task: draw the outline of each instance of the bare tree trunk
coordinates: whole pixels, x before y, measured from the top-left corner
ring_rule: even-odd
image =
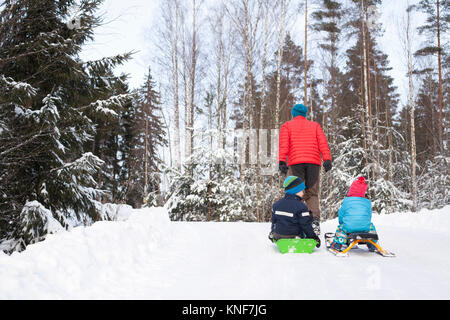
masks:
[[[412,199],[413,203],[412,207],[412,211],[416,213],[417,207],[417,190],[416,167],[416,150],[415,127],[415,103],[414,99],[413,76],[412,54],[411,45],[411,34],[410,27],[411,29],[410,14],[410,8],[408,8],[407,13],[407,28],[406,33],[407,45],[408,67],[409,89],[410,120],[411,149],[411,169],[412,191]]]
[[[371,114],[369,96],[369,80],[368,63],[369,59],[367,50],[368,46],[366,35],[366,15],[365,0],[362,0],[361,17],[362,38],[363,56],[363,64],[364,86],[364,102],[366,117],[367,137],[369,150],[368,155],[368,159],[372,159],[374,155],[373,144],[373,134]],[[373,168],[368,172],[372,172],[372,178],[374,177]]]
[[[307,69],[308,65],[307,61],[308,55],[307,47],[308,35],[308,0],[305,0],[305,53],[304,57],[305,61],[304,70],[304,105],[307,106],[308,99],[307,94],[308,83],[307,78]]]
[[[367,101],[366,112],[368,111],[368,115],[367,120],[369,139],[368,138],[369,144],[370,158],[373,162],[372,167],[372,181],[376,181],[376,173],[379,169],[375,151],[374,134],[373,120],[372,97],[372,89],[370,64],[370,51],[371,47],[370,40],[370,32],[368,24],[368,13],[366,7],[365,12],[365,30],[364,28],[365,36],[365,51],[366,49],[365,63],[367,71],[367,97],[368,97]]]
[[[380,148],[381,144],[380,139],[380,134],[379,113],[379,93],[377,74],[377,70],[376,59],[374,58],[373,60],[374,76],[375,106],[375,136],[376,142],[375,140],[376,150],[376,179],[379,179],[381,175],[380,160]]]
[[[178,59],[178,47],[179,25],[179,5],[178,0],[174,0],[175,6],[175,30],[172,30],[172,34],[174,37],[171,42],[172,60],[172,91],[174,102],[174,135],[175,161],[175,165],[178,170],[181,170],[181,147],[180,138],[179,105],[179,98]]]
[[[388,151],[389,156],[388,165],[388,181],[393,181],[393,151],[394,153],[393,144],[392,125],[390,107],[391,106],[387,105],[386,112],[386,124],[388,128],[388,147],[389,153]],[[392,209],[393,205],[394,200],[391,193],[390,201],[390,205]]]
[[[182,34],[181,47],[182,75],[183,88],[184,116],[185,143],[184,148],[185,162],[189,160],[188,150],[190,150],[189,141],[190,143],[189,134],[189,114],[190,114],[188,98],[189,97],[188,88],[188,72],[189,74],[188,68],[188,64],[187,43],[186,36],[187,32],[185,28],[186,27],[184,14],[181,17],[182,20],[181,25],[181,36]]]
[[[207,217],[207,221],[211,221],[211,215],[212,211],[211,202],[212,188],[211,184],[213,177],[212,173],[213,165],[211,155],[212,157],[213,149],[213,138],[212,134],[213,120],[213,116],[212,103],[209,103],[208,117],[209,141],[210,146],[209,159],[209,175],[208,196]]]
[[[145,118],[144,137],[144,144],[145,142],[143,158],[144,164],[144,175],[143,198],[143,204],[145,205],[147,204],[148,186],[148,175],[149,171],[148,168],[149,156],[148,158],[149,152],[149,144],[148,140],[149,136],[149,122],[150,110],[149,110],[151,102],[150,100],[151,84],[150,79],[148,79],[147,86],[147,90],[145,99],[145,103],[141,104],[143,109],[142,112]],[[139,129],[142,130],[142,128]]]
[[[143,204],[147,204],[148,181],[148,146],[149,148],[148,141],[148,115],[144,113],[146,115],[145,124],[145,141],[144,160],[144,188],[143,195],[144,193],[143,200]]]
[[[284,32],[285,26],[286,4],[286,0],[280,0],[280,17],[278,37],[277,62],[276,95],[275,118],[275,125],[272,127],[277,130],[280,128],[280,102],[281,80],[281,66],[283,54]],[[280,172],[276,172],[274,179],[276,185],[281,185],[281,177]]]
[[[218,131],[217,140],[217,148],[225,148],[225,142],[224,135],[227,123],[227,110],[228,88],[228,84],[230,73],[230,67],[232,50],[231,49],[234,43],[234,34],[229,29],[225,30],[225,15],[226,11],[223,5],[218,9],[216,14],[212,16],[210,23],[213,33],[213,35],[216,40],[216,50],[215,54],[216,66],[216,97],[217,119],[217,127]],[[223,37],[228,34],[228,39]]]
[[[223,17],[222,15],[218,17],[218,22],[212,22],[213,24],[217,24],[219,29],[216,34],[218,41],[218,46],[217,50],[218,50],[216,57],[217,80],[216,87],[216,94],[217,116],[217,127],[218,131],[217,140],[217,145],[218,149],[222,145],[223,133],[221,129],[223,120],[222,103],[222,69],[224,53],[223,34]]]
[[[187,134],[186,139],[187,148],[186,146],[186,156],[189,157],[192,155],[193,147],[193,140],[194,136],[193,132],[194,128],[194,118],[195,110],[194,106],[195,102],[195,91],[196,81],[197,63],[198,57],[197,34],[197,13],[198,9],[196,0],[192,0],[192,31],[190,53],[189,70],[188,77],[189,75],[188,94],[188,110],[187,114],[188,118],[188,127],[186,131]]]
[[[331,144],[333,145],[334,138],[337,134],[336,125],[336,104],[336,76],[335,72],[336,66],[336,40],[332,39],[330,44],[331,48],[331,86],[332,84],[331,93],[331,118],[330,116],[331,127],[333,131],[333,133],[331,136]]]
[[[365,121],[366,123],[365,116],[364,91],[364,66],[363,62],[364,56],[363,51],[364,49],[362,45],[360,48],[360,70],[361,74],[359,98],[360,110],[360,117],[362,133],[362,139],[364,154],[365,166],[369,165],[368,164],[367,142],[366,128]]]
[[[262,95],[261,110],[259,120],[259,128],[262,129],[263,127],[264,116],[266,105],[266,78],[267,56],[267,50],[269,31],[269,5],[270,1],[269,0],[265,0],[265,19],[264,44],[263,51],[262,74]]]
[[[311,110],[310,115],[312,121],[315,121],[315,115],[313,103],[312,98],[312,78],[311,74],[312,72],[310,69],[310,76],[309,89],[310,94],[309,97],[309,103],[308,105],[310,109]]]
[[[258,181],[256,186],[257,200],[258,204],[256,208],[257,220],[259,222],[263,221],[264,213],[264,193],[261,193],[261,187],[262,187],[264,178],[261,173],[261,148],[260,144],[261,140],[261,129],[263,129],[263,124],[266,107],[266,77],[267,55],[267,49],[269,30],[269,0],[265,0],[264,31],[263,59],[262,66],[262,95],[261,108],[259,116],[259,130],[257,146],[257,171]]]
[[[325,185],[327,186],[326,191],[328,191],[327,198],[328,199],[330,199],[331,195],[332,185],[331,186],[332,180],[330,183],[331,175],[327,175],[324,180],[324,177],[323,170],[320,170],[319,177],[319,181],[326,182],[324,183],[319,184],[319,203],[320,203],[323,186]],[[324,113],[322,119],[322,123],[321,125],[323,129],[326,136],[329,136],[329,128],[328,124],[326,111],[324,109]],[[331,211],[329,207],[326,207],[326,210],[325,217],[330,218],[331,218]]]
[[[443,95],[442,74],[441,51],[441,39],[440,34],[441,30],[440,23],[440,0],[437,0],[437,31],[438,53],[438,62],[439,84],[439,143],[441,154],[445,153],[444,152],[443,123]]]
[[[228,40],[227,51],[224,57],[224,82],[223,93],[221,102],[222,116],[222,130],[225,134],[227,127],[227,104],[228,98],[229,82],[232,53],[234,51],[232,50],[234,43],[234,37],[232,32],[230,32],[230,37]],[[222,144],[224,149],[226,144],[223,138]]]
[[[252,116],[251,111],[251,106],[253,105],[252,88],[252,81],[253,77],[252,72],[252,63],[251,34],[249,31],[250,25],[250,21],[248,4],[248,0],[243,0],[244,12],[243,44],[244,56],[245,63],[244,64],[244,71],[247,78],[244,85],[244,113],[242,145],[241,162],[241,180],[245,176],[243,175],[245,167],[247,151],[248,149],[247,139],[251,125],[251,120]]]
[[[432,158],[433,162],[436,155],[436,139],[435,132],[436,131],[431,128],[435,128],[436,124],[435,106],[435,102],[433,98],[433,91],[434,93],[433,82],[431,76],[427,79],[428,88],[429,106],[431,117],[431,121],[432,125],[430,127],[430,142],[428,142],[432,145],[430,158],[431,160]]]
[[[280,17],[279,28],[278,39],[277,62],[277,87],[276,96],[275,119],[275,129],[278,129],[280,124],[280,98],[281,76],[281,67],[283,52],[284,35],[285,23],[285,7],[286,5],[285,0],[280,0]]]
[[[169,165],[171,168],[173,163],[172,150],[172,144],[171,139],[170,130],[167,130],[168,139],[167,139],[169,146],[168,145],[169,157]],[[169,128],[164,111],[161,112],[163,123],[165,128]],[[161,92],[161,91],[162,90],[158,91]],[[163,154],[164,156],[164,151]]]
[[[258,26],[260,18],[260,3],[258,3],[258,8],[250,8],[250,5],[255,4],[250,0],[241,0],[238,6],[234,6],[235,12],[234,14],[229,12],[230,17],[236,26],[242,37],[242,46],[244,62],[244,73],[246,77],[244,81],[244,107],[243,132],[241,151],[241,173],[243,173],[245,166],[245,158],[247,154],[248,147],[247,140],[249,130],[253,125],[253,115],[254,99],[252,89],[253,76],[252,71]],[[243,179],[243,175],[241,175],[241,179]]]

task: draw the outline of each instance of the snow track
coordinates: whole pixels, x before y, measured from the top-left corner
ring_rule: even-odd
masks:
[[[99,222],[90,227],[83,227],[49,236],[47,240],[28,247],[26,251],[8,256],[0,252],[0,299],[228,299],[450,299],[450,258],[448,246],[450,242],[450,206],[440,210],[388,215],[375,215],[373,221],[379,233],[381,246],[398,254],[396,258],[386,258],[360,250],[352,250],[348,258],[338,258],[328,253],[324,245],[312,254],[280,254],[276,246],[270,243],[267,237],[270,227],[269,223],[198,223],[170,222],[164,209],[160,208],[134,210],[127,221]],[[322,233],[333,232],[337,225],[337,220],[322,223]]]

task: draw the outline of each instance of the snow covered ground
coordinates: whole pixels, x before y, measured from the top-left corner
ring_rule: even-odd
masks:
[[[269,223],[194,223],[170,222],[166,211],[161,208],[133,210],[126,221],[99,222],[90,227],[78,227],[69,232],[64,232],[49,236],[45,241],[28,247],[26,251],[9,256],[0,252],[0,299],[181,299],[253,300],[266,299],[274,300],[283,299],[450,299],[450,231],[450,206],[440,210],[388,215],[375,215],[373,220],[379,233],[381,245],[397,254],[397,258],[384,258],[376,254],[354,251],[346,258],[339,258],[330,254],[323,246],[312,254],[280,254],[276,246],[270,243],[267,238],[270,227]],[[334,232],[338,221],[334,220],[322,223],[322,232]]]

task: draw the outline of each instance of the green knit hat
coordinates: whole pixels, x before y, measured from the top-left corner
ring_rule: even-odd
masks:
[[[290,176],[285,179],[285,180],[283,184],[284,189],[287,194],[296,194],[301,191],[302,191],[306,188],[305,183],[300,177],[294,176]]]

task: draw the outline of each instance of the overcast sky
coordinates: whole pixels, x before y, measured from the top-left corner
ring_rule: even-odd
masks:
[[[94,42],[87,44],[82,54],[82,59],[96,59],[107,56],[111,56],[130,51],[137,51],[133,60],[116,69],[117,73],[124,72],[130,75],[129,83],[132,88],[142,85],[148,67],[151,63],[151,43],[149,43],[151,28],[157,20],[158,8],[158,0],[105,0],[99,12],[104,15],[105,25],[97,29]],[[388,56],[393,69],[391,73],[400,92],[404,98],[407,87],[405,56],[399,43],[398,20],[403,16],[408,0],[385,0],[380,9],[380,20],[385,30],[384,36],[378,40],[380,47]],[[410,3],[415,3],[419,0],[409,0]],[[298,43],[303,47],[303,41]],[[413,24],[417,24],[416,20]]]
[[[140,86],[142,84],[150,62],[148,49],[149,47],[146,32],[148,33],[157,12],[156,8],[158,0],[105,0],[100,10],[100,14],[102,14],[105,24],[96,30],[94,42],[90,43],[86,45],[82,54],[82,59],[96,59],[132,51],[136,51],[134,59],[117,68],[116,71],[130,74],[129,84],[132,88]]]

